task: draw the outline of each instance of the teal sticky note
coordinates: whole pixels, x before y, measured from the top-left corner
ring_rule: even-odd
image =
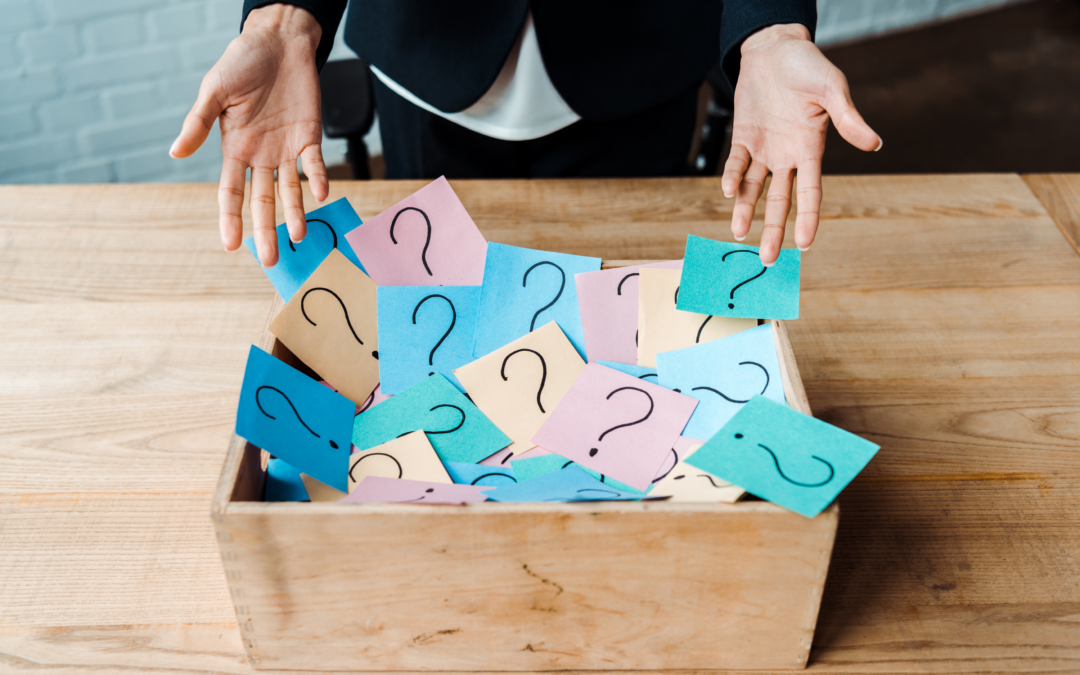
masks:
[[[587,257],[528,249],[489,242],[486,260],[474,350],[474,356],[479,358],[554,320],[584,359],[586,354],[574,274],[600,270],[600,258]]]
[[[451,462],[445,462],[444,466],[454,483],[463,484],[495,487],[512,484],[518,482],[511,468],[495,467],[478,464]]]
[[[523,481],[529,480],[550,474],[571,466],[577,466],[595,479],[621,492],[636,495],[645,494],[652,489],[652,486],[644,493],[634,488],[591,469],[579,465],[558,454],[552,453],[537,457],[515,460],[511,460],[511,465],[518,480]]]
[[[438,373],[356,416],[353,423],[352,442],[361,451],[394,439],[406,433],[418,430],[424,430],[432,446],[443,462],[476,463],[510,444],[511,440],[467,398],[444,377]]]
[[[268,460],[265,490],[265,502],[290,502],[309,501],[309,497],[300,475],[300,471],[280,458],[272,457]]]
[[[865,466],[876,453],[879,446],[848,432],[760,396],[754,396],[717,434],[688,458],[686,462],[743,488],[755,495],[808,517],[814,517],[830,504],[840,492]]]
[[[650,382],[657,383],[657,369],[650,367],[626,364],[601,360],[597,360],[598,364],[605,366]]]
[[[307,235],[300,244],[293,244],[289,238],[286,224],[277,225],[279,260],[273,268],[262,268],[282,298],[287,302],[335,247],[360,269],[364,271],[362,264],[344,235],[358,227],[363,223],[346,198],[342,198],[306,214],[307,224]],[[254,237],[249,237],[243,242],[258,262],[258,257]]]
[[[561,470],[528,480],[522,480],[515,484],[497,487],[484,493],[490,500],[504,502],[550,502],[616,500],[640,500],[641,493],[625,493],[610,485],[605,484],[581,470],[580,466],[574,465]]]
[[[394,395],[421,381],[433,373],[439,372],[463,392],[463,387],[452,370],[473,361],[473,344],[481,290],[479,286],[382,286],[377,289],[380,387],[384,394]]]
[[[757,247],[717,241],[689,235],[686,246],[684,263],[676,305],[678,310],[728,317],[770,319],[797,319],[799,315],[801,252],[796,249],[782,249],[775,264],[767,269],[761,265]]]

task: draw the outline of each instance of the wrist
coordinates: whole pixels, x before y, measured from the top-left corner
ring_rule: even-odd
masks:
[[[322,26],[309,11],[293,5],[282,3],[275,3],[252,10],[248,15],[243,28],[243,33],[271,33],[284,40],[302,40],[311,42],[312,50],[316,48],[321,40]]]
[[[811,36],[809,31],[803,24],[775,24],[762,28],[748,36],[741,45],[741,54],[745,55],[749,51],[765,48],[789,39],[810,40]]]

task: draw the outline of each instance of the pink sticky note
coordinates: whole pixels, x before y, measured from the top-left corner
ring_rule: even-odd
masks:
[[[397,286],[482,285],[487,243],[445,178],[441,177],[345,235],[370,276],[378,285]]]
[[[373,391],[364,402],[356,407],[355,415],[362,413],[379,403],[392,397],[392,395],[386,395],[381,392],[381,385],[377,385]],[[320,379],[319,383],[336,392],[337,391],[332,385]]]
[[[584,369],[548,419],[532,439],[535,444],[642,491],[647,488],[670,453],[697,404],[695,399],[604,366],[589,363]]]
[[[633,365],[637,364],[638,298],[639,270],[644,267],[670,269],[681,269],[683,261],[677,260],[638,266],[616,268],[576,274],[575,278],[588,362],[604,360]]]
[[[509,466],[508,462],[515,455],[509,446],[478,462],[478,464],[489,466]]]
[[[494,487],[438,483],[373,476],[367,476],[345,497],[338,502],[383,503],[459,504],[469,502],[479,502],[486,501],[483,491]]]

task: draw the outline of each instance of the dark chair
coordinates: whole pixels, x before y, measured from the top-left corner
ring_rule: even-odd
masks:
[[[727,159],[721,155],[727,147],[733,115],[734,104],[733,99],[734,93],[722,71],[718,63],[709,73],[706,78],[713,91],[702,128],[698,153],[694,161],[693,171],[697,175],[716,175],[719,167]]]
[[[346,159],[352,167],[353,179],[364,180],[371,179],[367,149],[363,139],[373,124],[375,113],[371,74],[367,63],[359,58],[327,62],[320,73],[322,125],[325,135],[330,138],[344,138],[348,141]]]

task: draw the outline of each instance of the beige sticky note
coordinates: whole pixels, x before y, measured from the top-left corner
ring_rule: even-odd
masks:
[[[342,395],[359,404],[366,401],[379,382],[379,374],[376,299],[376,284],[335,248],[308,279],[271,323],[270,329],[290,350]]]
[[[495,351],[454,371],[475,405],[515,442],[507,447],[516,455],[535,446],[530,440],[565,394],[586,364],[554,320],[553,321]]]
[[[301,473],[300,476],[311,502],[335,502],[345,497],[346,493],[340,491],[317,480],[306,474]]]
[[[372,476],[441,483],[449,483],[453,482],[423,431],[416,431],[350,456],[349,461],[348,486],[350,493],[366,476]]]
[[[675,306],[682,271],[674,269],[654,269],[642,268],[640,272],[639,289],[639,314],[638,365],[656,368],[656,353],[687,347],[719,339],[756,326],[758,320],[712,316],[677,310]]]
[[[653,490],[649,492],[648,497],[669,497],[672,502],[721,503],[733,503],[745,495],[745,490],[722,479],[690,465],[684,460],[701,446],[697,445],[692,447],[686,457],[679,461],[663,479],[654,484]]]

